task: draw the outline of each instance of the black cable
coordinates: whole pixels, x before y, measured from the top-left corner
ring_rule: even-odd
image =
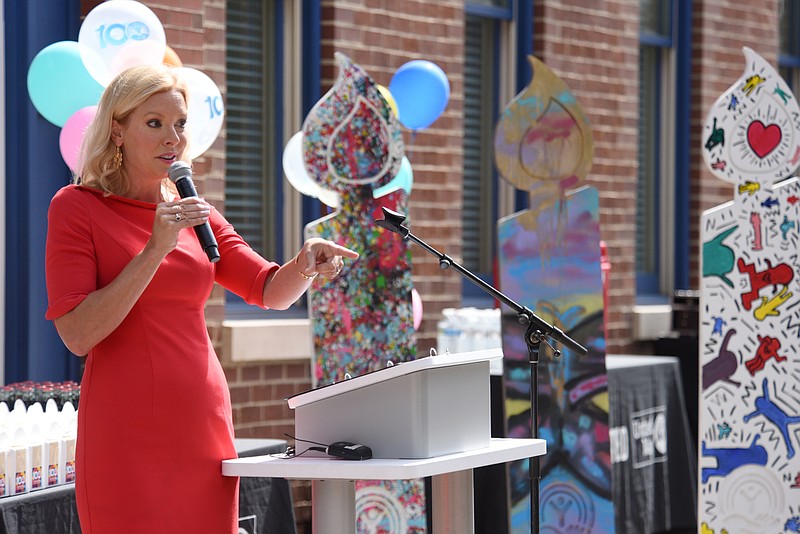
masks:
[[[275,455],[276,457],[285,458],[296,458],[301,456],[310,451],[316,451],[328,454],[328,445],[310,440],[301,439],[284,432],[284,435],[298,442],[311,443],[320,446],[318,447],[310,447],[299,453],[294,452],[296,447],[288,446],[285,453]]]
[[[310,440],[309,440],[297,438],[287,433],[284,433],[284,435],[296,441],[298,441],[306,443],[311,443],[317,445],[324,446],[322,447],[327,447],[330,445]],[[318,450],[313,448],[312,448],[312,450]]]
[[[283,459],[292,459],[297,458],[305,454],[310,450],[320,451],[325,452],[324,449],[314,447],[307,449],[303,450],[302,452],[296,453],[294,447],[288,446],[284,453],[273,453],[268,456]]]

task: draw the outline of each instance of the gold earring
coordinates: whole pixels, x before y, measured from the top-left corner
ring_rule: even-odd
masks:
[[[121,167],[123,162],[123,155],[120,146],[116,146],[116,151],[113,157],[113,163],[115,167],[118,171]]]

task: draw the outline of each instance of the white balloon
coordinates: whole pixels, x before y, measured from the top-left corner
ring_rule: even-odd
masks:
[[[131,0],[109,0],[100,4],[90,11],[84,20],[79,31],[78,41],[81,45],[81,57],[87,70],[101,85],[106,86],[117,74],[130,67],[143,64],[159,64],[163,62],[166,49],[166,38],[164,28],[155,13],[142,3]]]
[[[302,131],[299,131],[292,136],[285,146],[282,160],[284,173],[291,185],[304,195],[319,199],[323,203],[332,208],[337,208],[339,204],[339,195],[334,191],[323,188],[310,177],[306,171],[303,159],[302,142]]]
[[[188,153],[189,160],[199,156],[209,149],[220,133],[224,119],[225,110],[223,101],[219,89],[213,80],[204,73],[196,69],[187,67],[178,67],[174,69],[177,75],[185,81],[189,90],[188,101],[187,134],[189,140]]]

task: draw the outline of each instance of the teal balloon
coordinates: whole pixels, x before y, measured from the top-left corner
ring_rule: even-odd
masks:
[[[447,106],[450,94],[450,85],[445,73],[438,65],[426,60],[413,60],[401,66],[394,74],[389,86],[390,92],[394,99],[398,109],[398,120],[407,128],[415,131],[427,128],[441,115]]]
[[[85,107],[97,104],[104,89],[89,73],[82,62],[79,43],[75,41],[60,41],[47,46],[34,57],[28,70],[27,85],[29,96],[36,110],[47,120],[61,128],[75,112]]]

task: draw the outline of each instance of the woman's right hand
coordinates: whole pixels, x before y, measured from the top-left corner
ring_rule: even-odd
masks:
[[[154,220],[152,234],[147,245],[165,256],[177,246],[179,233],[182,229],[200,225],[208,221],[211,211],[210,205],[204,199],[197,197],[188,197],[172,202],[163,202],[157,205]]]

